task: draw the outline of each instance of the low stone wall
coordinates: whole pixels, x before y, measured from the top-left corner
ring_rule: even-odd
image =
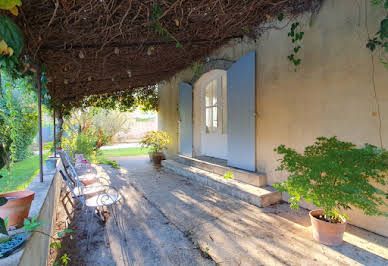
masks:
[[[41,183],[39,173],[31,183],[27,189],[35,192],[35,198],[32,202],[29,217],[33,217],[38,215],[38,221],[44,222],[44,225],[38,228],[37,230],[45,233],[51,235],[53,227],[56,221],[55,212],[56,207],[59,201],[60,192],[62,180],[58,171],[44,169],[44,182]],[[48,236],[36,232],[32,234],[26,242],[23,249],[22,249],[8,257],[0,260],[0,265],[5,265],[42,266],[47,265],[47,262],[49,251],[50,240]],[[59,161],[58,159],[57,164],[58,166]]]

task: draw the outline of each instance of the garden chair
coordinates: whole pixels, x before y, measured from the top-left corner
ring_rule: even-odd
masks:
[[[84,158],[83,154],[77,154],[75,155],[76,159],[75,168],[78,169],[91,169],[92,167],[91,163],[87,160]]]
[[[66,185],[73,195],[73,197],[79,201],[82,205],[82,209],[84,209],[86,213],[86,222],[85,227],[87,227],[87,251],[91,237],[91,225],[90,223],[94,215],[105,223],[106,219],[103,214],[105,208],[111,207],[112,211],[112,215],[115,221],[116,225],[118,225],[117,216],[117,205],[120,201],[122,197],[121,196],[117,189],[111,186],[102,185],[105,189],[101,191],[90,197],[86,197],[84,193],[79,194],[75,193],[75,188],[69,178],[60,169],[60,173]]]
[[[87,186],[87,185],[91,185],[97,183],[98,183],[99,180],[98,180],[97,176],[91,173],[87,173],[80,176],[79,176],[68,155],[67,152],[62,150],[58,152],[61,158],[62,163],[64,170],[67,175],[71,180],[77,187],[81,184],[78,183],[80,182]]]

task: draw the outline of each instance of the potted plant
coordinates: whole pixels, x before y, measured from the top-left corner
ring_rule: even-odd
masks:
[[[28,217],[28,214],[30,209],[31,203],[34,198],[35,193],[32,191],[18,191],[5,193],[0,194],[0,227],[4,226],[4,219],[8,218],[8,225],[18,225],[23,223],[24,219]],[[0,171],[4,166],[8,166],[9,162],[8,153],[4,144],[0,144]]]
[[[151,149],[150,154],[152,162],[156,165],[160,165],[161,161],[164,157],[163,150],[166,150],[167,148],[168,143],[170,142],[170,138],[166,132],[162,131],[150,131],[146,133],[146,135],[142,138],[141,143],[142,147],[146,147]]]
[[[335,137],[329,138],[319,137],[313,145],[306,147],[302,155],[293,149],[281,145],[274,150],[284,157],[279,160],[281,164],[276,170],[289,172],[288,179],[282,183],[274,183],[275,188],[282,192],[288,192],[289,196],[290,207],[297,209],[301,200],[313,203],[318,209],[309,212],[312,225],[314,239],[324,244],[331,245],[338,245],[342,243],[342,239],[348,218],[344,212],[354,207],[361,209],[367,215],[373,216],[380,215],[388,217],[388,213],[382,211],[380,207],[387,204],[385,200],[388,199],[388,192],[378,188],[373,184],[387,185],[388,151],[368,144],[360,148],[349,142],[340,141]]]

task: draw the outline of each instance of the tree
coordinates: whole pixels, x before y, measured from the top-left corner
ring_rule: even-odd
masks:
[[[9,152],[12,161],[17,161],[25,159],[29,154],[28,148],[32,143],[38,129],[38,120],[36,95],[33,90],[33,84],[31,79],[25,78],[14,79],[10,77],[7,72],[3,71],[1,73],[2,79],[0,91],[0,141]]]

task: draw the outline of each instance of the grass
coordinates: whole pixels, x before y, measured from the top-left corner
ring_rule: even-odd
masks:
[[[104,150],[100,150],[100,156],[102,156],[106,158],[109,157],[116,157],[129,156],[144,155],[148,154],[149,150],[150,149],[138,147],[133,147],[131,148],[126,148],[114,149]]]
[[[39,172],[39,155],[35,155],[27,159],[13,164],[12,163],[9,173],[5,167],[0,171],[0,175],[4,176],[0,180],[0,193],[3,193],[13,191],[25,190],[34,178]],[[44,159],[47,159],[47,156],[44,156]]]
[[[100,150],[99,153],[93,161],[94,163],[111,165],[113,168],[118,169],[120,168],[118,163],[117,162],[113,160],[109,160],[108,157],[118,157],[129,156],[144,155],[148,154],[149,150],[150,149],[137,147],[133,147],[131,148],[110,149],[108,150]]]

